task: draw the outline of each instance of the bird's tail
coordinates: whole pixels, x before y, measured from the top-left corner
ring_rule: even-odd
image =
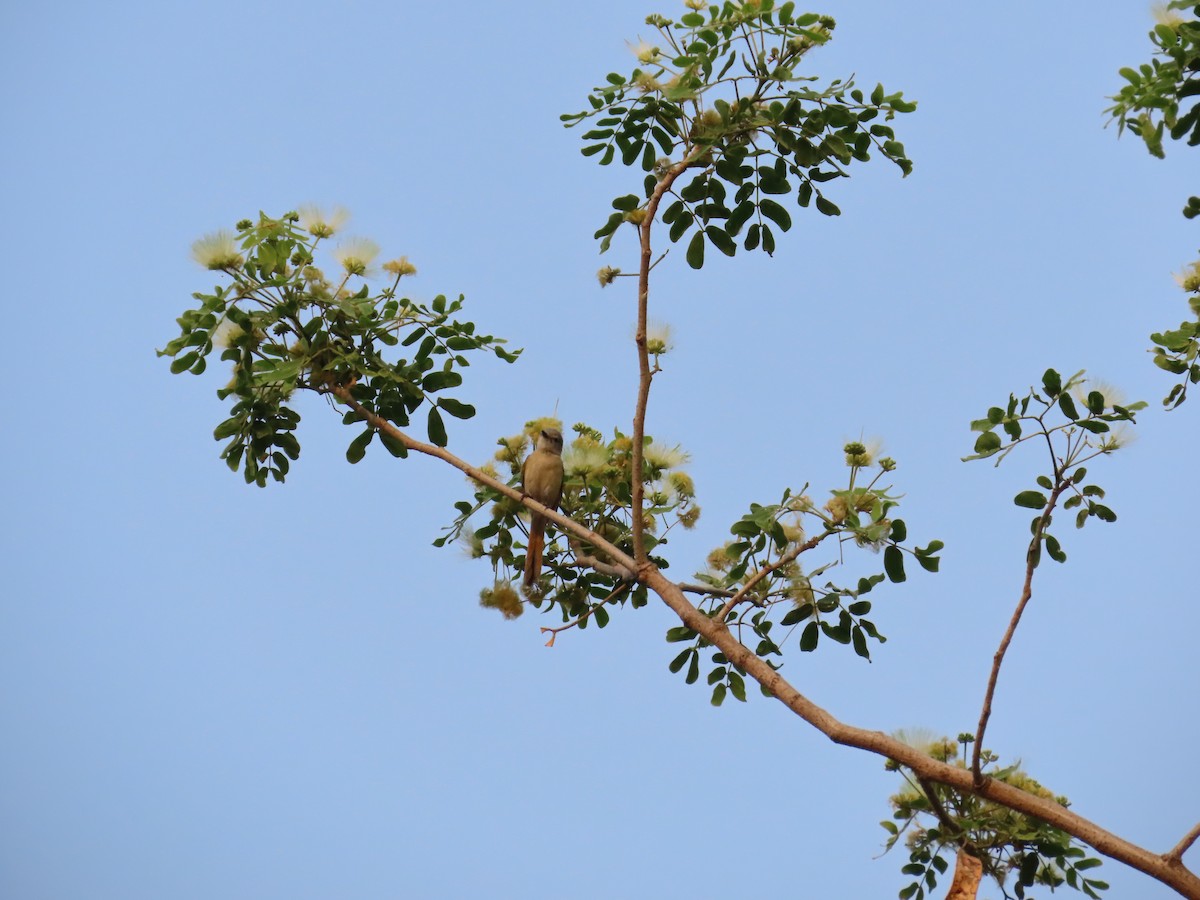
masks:
[[[545,519],[542,515],[532,514],[530,524],[530,529],[526,553],[524,575],[524,586],[529,589],[536,583],[541,573],[544,542]]]

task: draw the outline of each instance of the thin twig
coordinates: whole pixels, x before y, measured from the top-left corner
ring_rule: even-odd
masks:
[[[694,161],[701,148],[693,148],[684,154],[682,160],[669,168],[655,187],[644,209],[644,218],[639,227],[640,256],[635,341],[638,356],[639,382],[633,424],[631,472],[633,553],[636,563],[640,566],[648,564],[645,542],[643,463],[644,453],[645,420],[652,377],[647,346],[647,335],[649,276],[652,264],[651,232],[659,204],[674,182]]]
[[[1168,863],[1181,861],[1182,857],[1200,837],[1200,823],[1197,823],[1179,842],[1176,846],[1166,853],[1163,857]]]
[[[941,825],[948,831],[951,836],[959,840],[960,847],[968,846],[963,829],[947,812],[936,794],[933,784],[927,779],[914,773],[918,783],[929,802],[931,809]]]
[[[634,577],[633,571],[625,566],[608,563],[583,552],[581,545],[573,536],[568,535],[567,537],[577,564],[591,568],[601,574],[619,578],[623,581],[632,581]]]
[[[1029,546],[1024,582],[1021,594],[1007,629],[994,656],[972,750],[971,773],[976,784],[982,784],[981,759],[984,735],[992,710],[992,704],[1001,666],[1008,648],[1012,641],[1024,611],[1032,595],[1032,578],[1042,552],[1042,536],[1059,496],[1069,485],[1069,481],[1060,480],[1052,491]]]
[[[545,646],[553,648],[558,633],[578,626],[598,609],[612,600],[620,593],[629,589],[630,583],[626,582],[617,586],[599,603],[592,606],[575,620],[557,628],[541,627],[542,634],[549,633],[552,634]]]
[[[753,574],[735,594],[729,598],[720,610],[717,617],[723,621],[725,617],[734,606],[741,601],[754,586],[773,572],[795,560],[800,554],[815,547],[833,532],[825,531],[801,544],[797,545],[779,558],[776,562],[765,565]]]
[[[721,597],[730,597],[734,596],[735,592],[731,590],[717,588],[705,585],[689,583],[678,583],[677,586],[682,592],[691,593]]]

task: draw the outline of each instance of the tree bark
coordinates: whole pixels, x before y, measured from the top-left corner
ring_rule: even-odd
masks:
[[[975,900],[982,879],[982,864],[980,860],[964,849],[960,849],[953,878],[946,900]]]

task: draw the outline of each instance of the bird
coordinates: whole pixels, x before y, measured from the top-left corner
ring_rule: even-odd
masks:
[[[534,450],[526,460],[522,469],[522,490],[524,494],[553,510],[557,510],[562,494],[564,467],[562,459],[563,437],[559,429],[551,427],[541,429]],[[529,536],[527,544],[524,573],[524,587],[531,588],[537,581],[541,573],[546,517],[536,512],[531,512]]]

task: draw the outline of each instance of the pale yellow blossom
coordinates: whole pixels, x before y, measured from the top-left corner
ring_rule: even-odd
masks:
[[[222,229],[204,236],[193,243],[191,249],[192,258],[201,265],[210,270],[221,270],[239,267],[244,261],[233,234],[227,230]]]
[[[314,205],[303,205],[298,210],[300,226],[316,237],[321,238],[328,238],[342,228],[349,219],[349,212],[341,207],[334,207],[328,212]]]
[[[369,239],[360,237],[344,240],[333,252],[333,256],[340,263],[347,274],[365,276],[368,272],[368,268],[380,252],[379,246]]]

